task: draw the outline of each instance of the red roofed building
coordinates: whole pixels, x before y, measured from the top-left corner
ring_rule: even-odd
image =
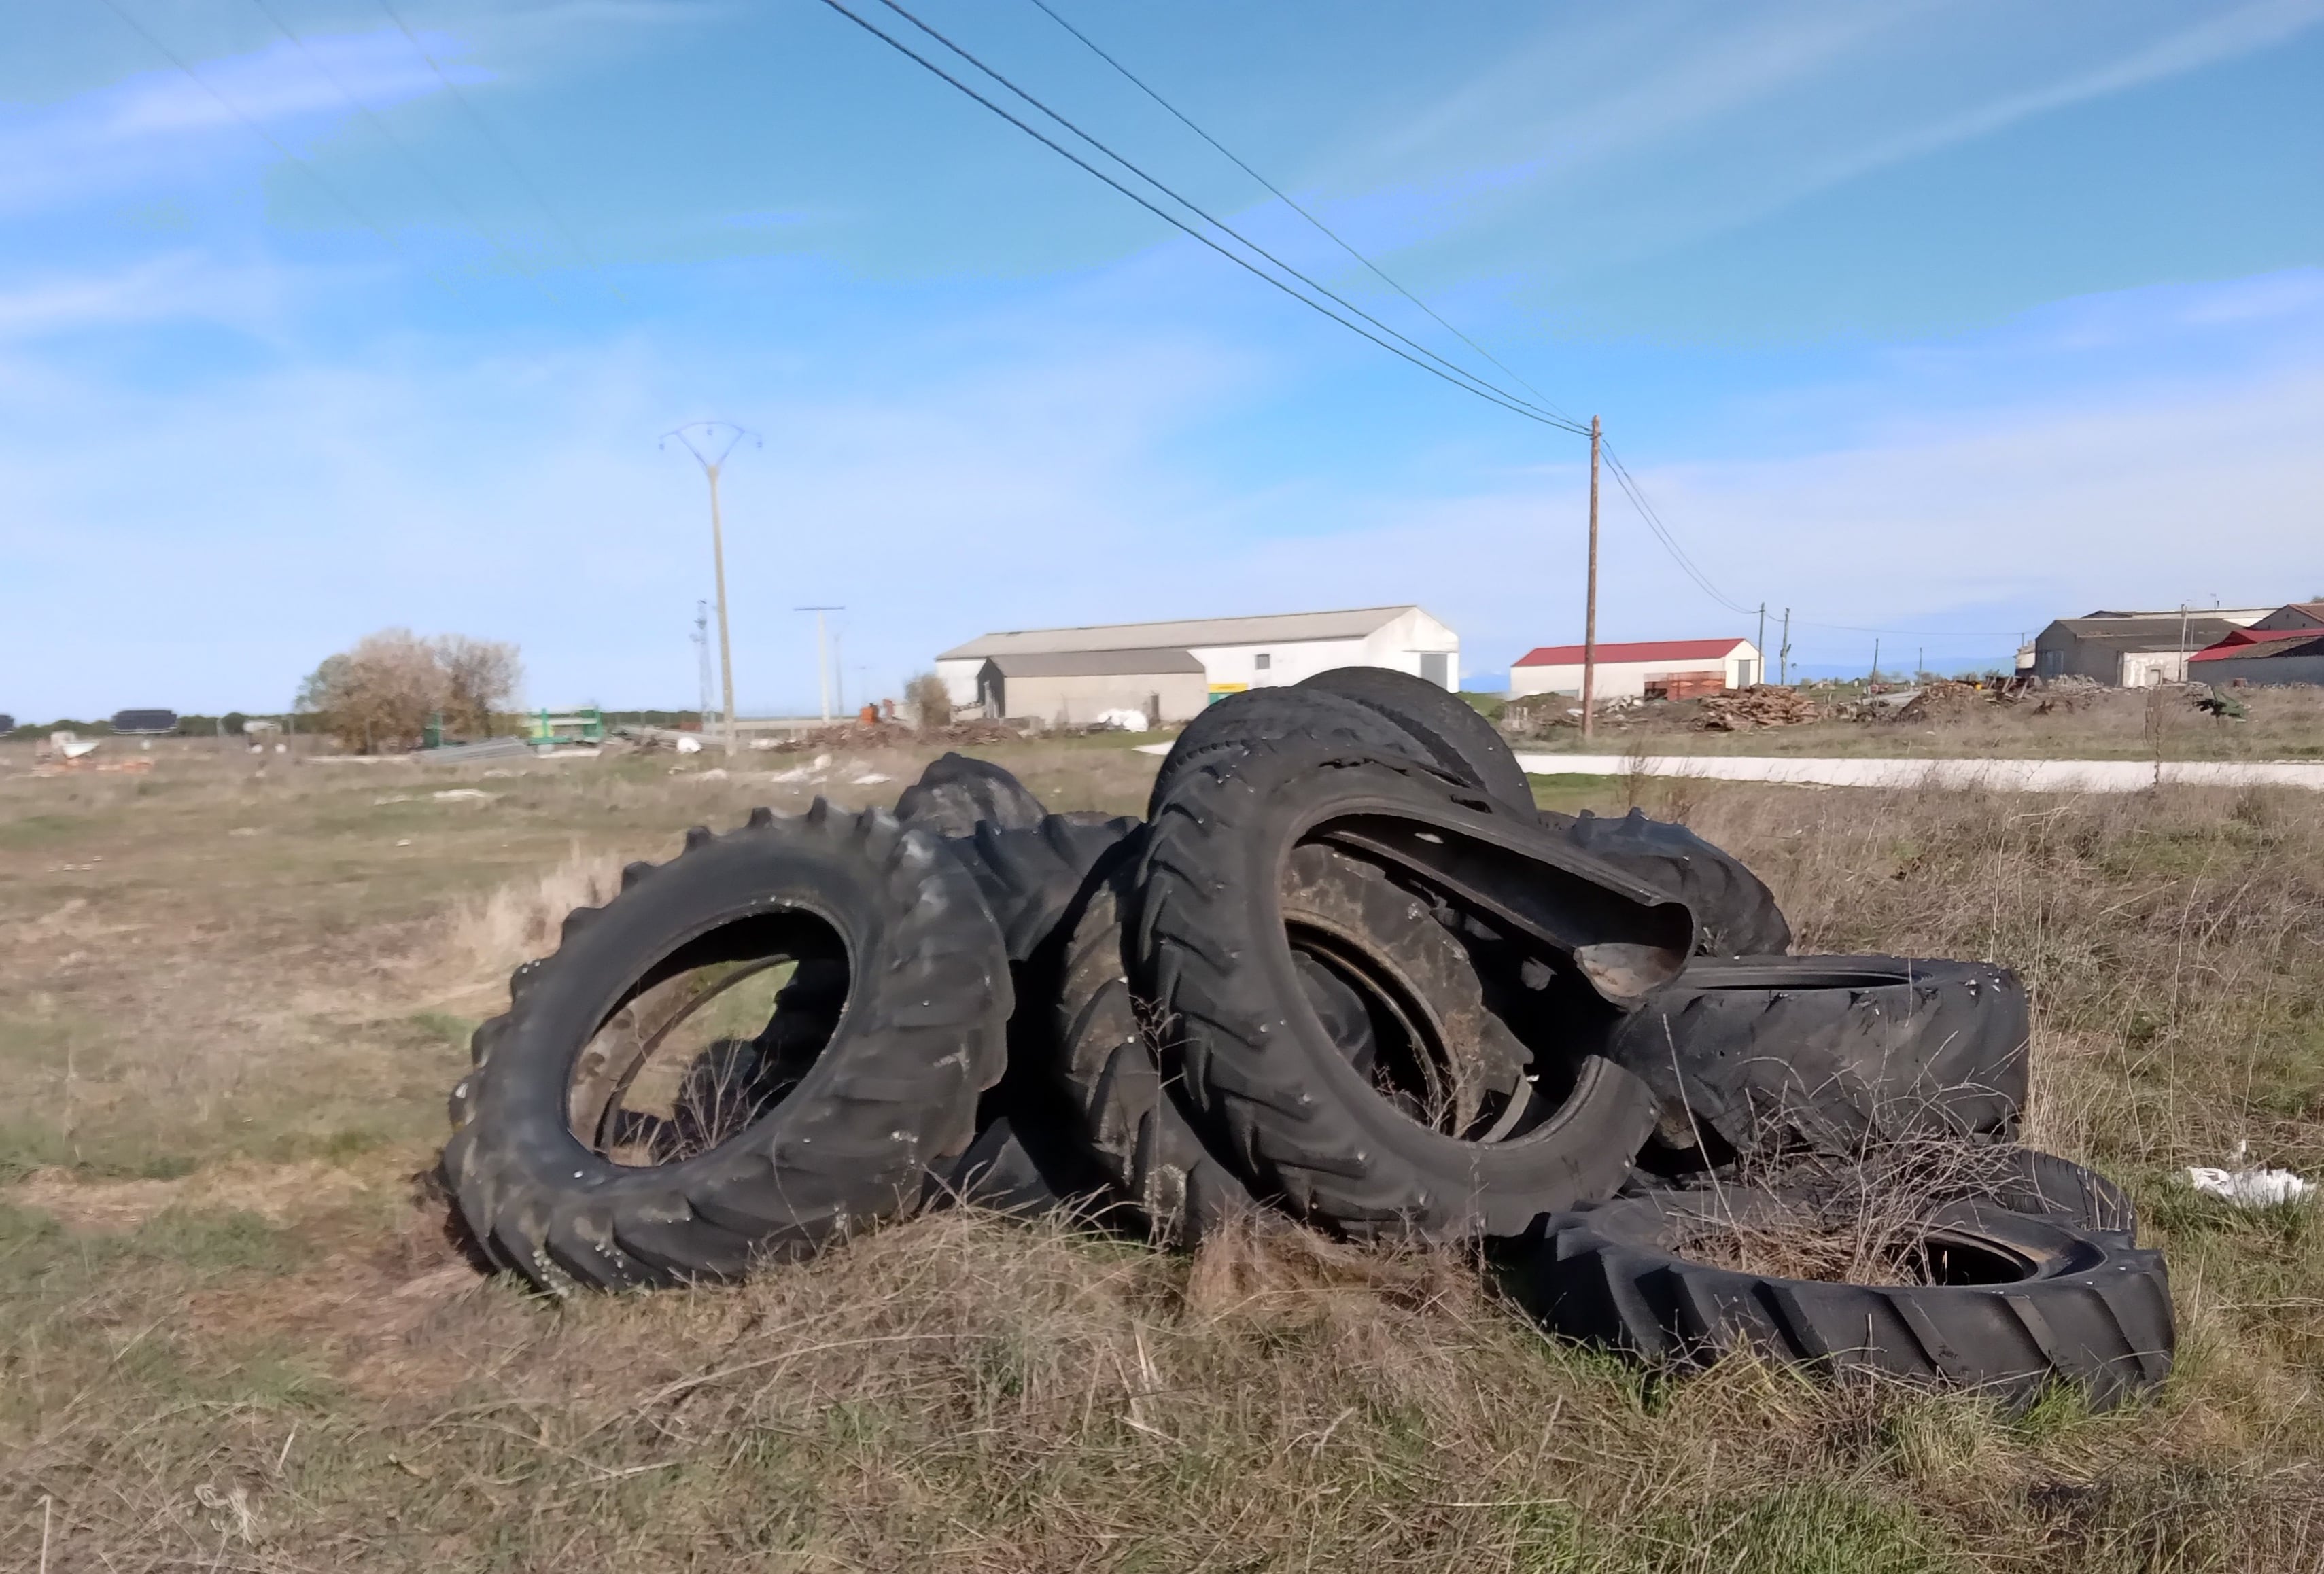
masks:
[[[1751,641],[1740,638],[1602,643],[1596,647],[1595,695],[1600,699],[1644,696],[1651,687],[1702,692],[1715,680],[1718,688],[1739,688],[1763,680],[1761,654]],[[1511,665],[1510,691],[1513,695],[1552,693],[1580,695],[1582,682],[1583,647],[1578,644],[1536,648]]]
[[[2188,677],[2197,682],[2225,685],[2239,681],[2248,685],[2324,684],[2324,601],[2287,604],[2248,627],[2235,629],[2188,658]]]

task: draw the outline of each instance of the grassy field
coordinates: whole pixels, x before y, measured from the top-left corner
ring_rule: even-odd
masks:
[[[2171,1260],[2183,1335],[2180,1371],[2152,1402],[2095,1417],[2063,1395],[2013,1416],[1966,1397],[1814,1385],[1744,1358],[1674,1383],[1542,1339],[1452,1256],[1361,1254],[1288,1233],[1228,1240],[1187,1261],[1051,1225],[939,1213],[737,1288],[551,1304],[476,1277],[450,1247],[426,1180],[469,1026],[504,999],[504,974],[632,858],[670,856],[685,825],[803,805],[818,783],[671,772],[668,757],[535,764],[504,776],[401,766],[301,766],[161,749],[150,776],[0,777],[0,1568],[34,1569],[1349,1569],[1734,1570],[2324,1569],[2324,1213],[2233,1210],[2174,1178],[2247,1142],[2253,1157],[2324,1174],[2324,801],[2289,793],[2181,790],[2085,801],[1648,783],[1650,811],[1683,816],[1763,870],[1810,947],[1990,957],[2023,970],[2037,999],[2037,1137],[2123,1178]],[[1116,747],[1053,744],[991,749],[1057,805],[1137,810],[1156,761]],[[924,755],[838,758],[820,785],[841,803],[889,802]],[[1545,784],[1559,806],[1625,807],[1618,779]]]
[[[1669,754],[1710,753],[1760,756],[2255,759],[2324,759],[2324,688],[2289,686],[2234,691],[2249,713],[2245,720],[2216,718],[2197,709],[2185,690],[2103,690],[2045,697],[2034,693],[2006,703],[1972,701],[1921,720],[1831,721],[1733,732],[1696,730],[1700,702],[1652,703],[1602,716],[1595,737],[1585,749],[1576,726],[1555,726],[1523,741],[1520,748],[1547,751]],[[1809,689],[1808,696],[1827,704],[1831,695]]]

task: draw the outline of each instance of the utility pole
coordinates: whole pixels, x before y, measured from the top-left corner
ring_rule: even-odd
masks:
[[[2178,643],[2179,649],[2177,681],[2185,682],[2188,677],[2188,626],[2189,608],[2188,603],[2182,603],[2181,609],[2181,621]]]
[[[731,650],[729,613],[724,571],[723,538],[718,486],[722,465],[739,441],[748,437],[755,446],[763,446],[762,438],[731,422],[704,421],[685,425],[665,435],[659,446],[665,446],[672,437],[679,441],[703,467],[709,487],[722,682],[724,743],[727,754],[733,755],[738,746]]]
[[[1779,681],[1785,686],[1789,686],[1788,668],[1788,658],[1791,652],[1788,632],[1790,610],[1787,606],[1783,612],[1781,643],[1779,654]]]
[[[1867,693],[1868,697],[1871,687],[1877,683],[1879,676],[1879,658],[1880,641],[1877,637],[1871,671],[1868,679]]]
[[[1765,637],[1766,615],[1766,606],[1764,602],[1759,604],[1757,638],[1755,646],[1757,671],[1753,679],[1757,683],[1765,684]]]
[[[844,692],[844,628],[834,631],[832,638],[832,664],[836,696],[835,712],[844,718],[847,713]]]
[[[1594,691],[1595,640],[1599,548],[1599,508],[1601,420],[1594,414],[1591,425],[1591,459],[1589,504],[1589,527],[1582,695],[1582,735],[1585,741],[1592,738],[1594,731]]]
[[[712,676],[708,640],[708,602],[698,602],[694,633],[691,637],[697,649],[698,683],[698,715],[706,732],[711,710]]]
[[[823,604],[796,607],[797,612],[814,612],[816,615],[816,638],[820,698],[822,719],[827,723],[833,718],[833,695],[831,678],[830,650],[826,640],[825,614],[829,612],[847,610],[843,605]]]

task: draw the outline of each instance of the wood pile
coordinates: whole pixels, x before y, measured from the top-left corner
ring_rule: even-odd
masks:
[[[1756,685],[1732,693],[1704,698],[1694,722],[1696,730],[1744,731],[1813,723],[1822,718],[1822,709],[1794,688],[1761,685]]]

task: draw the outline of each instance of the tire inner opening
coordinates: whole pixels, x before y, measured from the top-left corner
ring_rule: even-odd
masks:
[[[1408,1118],[1440,1133],[1467,1141],[1502,1141],[1523,1136],[1553,1113],[1567,1092],[1566,1079],[1549,1075],[1518,1080],[1509,1090],[1481,1085],[1476,1066],[1444,1040],[1432,1016],[1391,969],[1340,936],[1318,927],[1294,923],[1285,925],[1304,996],[1327,1036],[1378,1095]]]
[[[1665,1250],[1708,1266],[1772,1278],[1856,1284],[1945,1286],[1995,1285],[2023,1282],[2034,1276],[2034,1266],[1999,1243],[1912,1221],[1905,1217],[1787,1205],[1737,1219],[1707,1214],[1682,1220],[1661,1240]]]
[[[627,1168],[682,1163],[730,1141],[766,1117],[800,1084],[833,1037],[849,998],[851,974],[844,943],[832,925],[807,912],[785,911],[741,919],[698,937],[657,965],[603,1021],[574,1062],[568,1090],[568,1121],[574,1137],[600,1155]]]

